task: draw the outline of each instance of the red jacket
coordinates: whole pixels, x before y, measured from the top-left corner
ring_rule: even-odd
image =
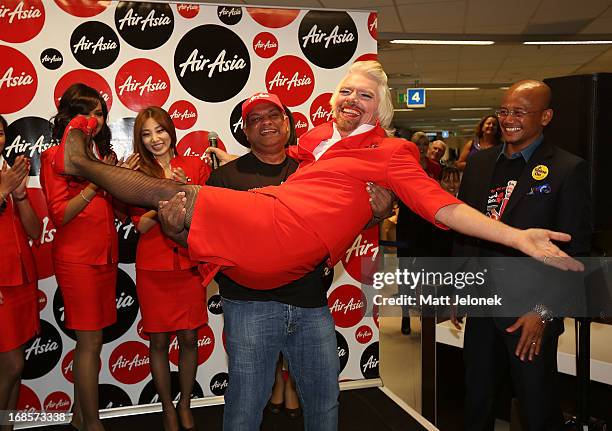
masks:
[[[354,240],[354,234],[362,229],[372,216],[366,182],[370,181],[390,189],[417,214],[439,227],[446,228],[435,222],[435,215],[441,207],[462,202],[443,190],[438,183],[425,173],[419,163],[419,153],[415,144],[403,139],[386,137],[385,131],[378,126],[365,133],[341,139],[325,152],[316,162],[312,152],[322,141],[331,138],[333,131],[333,122],[328,122],[311,130],[300,137],[298,145],[289,149],[289,155],[300,162],[300,167],[283,185],[261,188],[254,192],[274,196],[294,212],[297,217],[327,245],[332,263],[336,263]]]
[[[155,224],[152,228],[145,233],[141,234],[138,244],[136,258],[136,268],[144,270],[161,271],[181,270],[194,267],[199,264],[189,259],[189,254],[186,248],[180,246],[164,235],[159,224]],[[204,185],[210,174],[210,168],[199,157],[177,156],[170,161],[171,168],[182,168],[187,176],[190,180],[187,184],[195,184]],[[134,207],[131,211],[133,224],[138,227],[141,216],[149,210]]]
[[[62,226],[62,222],[68,201],[79,194],[90,183],[80,181],[77,177],[60,175],[53,169],[52,162],[58,147],[51,147],[41,154],[40,180],[41,186],[46,198],[50,217],[57,229],[53,243],[53,259],[65,262],[95,265],[101,265],[118,262],[118,242],[112,203],[112,197],[102,189],[98,189],[97,193],[85,207],[82,211],[66,224]]]
[[[12,201],[12,198],[8,197],[5,208],[0,215],[0,286],[18,286],[36,281],[37,275],[33,257],[24,229]]]

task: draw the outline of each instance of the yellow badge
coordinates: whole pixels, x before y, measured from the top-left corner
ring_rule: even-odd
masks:
[[[545,179],[548,175],[549,170],[547,166],[543,165],[537,165],[532,171],[532,175],[533,179],[537,180],[541,180]]]

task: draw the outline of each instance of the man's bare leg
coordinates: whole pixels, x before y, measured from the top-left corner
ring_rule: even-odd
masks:
[[[168,201],[179,192],[184,192],[186,200],[185,205],[186,212],[185,225],[189,229],[198,192],[201,187],[196,185],[184,185],[171,180],[154,178],[137,171],[105,164],[93,158],[88,149],[89,139],[81,130],[75,129],[68,133],[64,148],[64,170],[66,174],[84,177],[95,184],[104,189],[118,199],[130,205],[138,206],[151,209],[157,209],[159,201]]]

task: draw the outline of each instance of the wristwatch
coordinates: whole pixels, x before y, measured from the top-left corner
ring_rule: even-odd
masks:
[[[540,317],[543,324],[545,324],[551,322],[554,318],[552,311],[542,304],[536,304],[533,309],[533,312],[537,313]]]

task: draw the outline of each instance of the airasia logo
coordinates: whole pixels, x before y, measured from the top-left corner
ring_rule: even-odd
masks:
[[[377,13],[375,12],[371,12],[368,17],[367,25],[368,31],[372,37],[373,39],[377,40]]]
[[[36,357],[48,354],[53,354],[53,356],[61,349],[60,344],[56,341],[50,338],[44,340],[40,337],[37,337],[25,350],[25,360],[27,361],[31,359],[35,361]]]
[[[177,144],[177,151],[179,155],[198,157],[203,160],[205,156],[205,150],[209,147],[208,135],[208,131],[193,131],[184,136]],[[226,147],[219,137],[217,140],[217,146],[225,151]]]
[[[148,28],[152,28],[171,25],[174,23],[171,18],[162,14],[160,16],[156,16],[155,9],[150,10],[146,16],[142,16],[137,13],[134,8],[130,8],[121,19],[117,20],[119,32],[125,28],[134,27],[143,32]]]
[[[220,74],[227,72],[246,69],[247,65],[247,61],[237,55],[230,57],[225,49],[220,50],[214,59],[210,58],[206,58],[199,53],[198,49],[193,49],[186,60],[178,65],[179,69],[179,77],[183,78],[187,72],[191,73],[204,72],[207,78],[211,78],[215,77],[215,74]]]
[[[139,49],[154,49],[160,47],[168,41],[172,34],[174,27],[174,15],[170,5],[161,3],[131,2],[120,1],[115,10],[114,22],[119,34],[127,43]]]
[[[314,127],[332,120],[332,112],[330,104],[332,93],[323,93],[315,98],[310,107],[310,118],[312,123]]]
[[[355,333],[355,337],[356,341],[362,344],[366,344],[371,341],[372,337],[373,337],[373,333],[372,329],[368,326],[366,325],[362,325],[357,329]]]
[[[117,346],[110,356],[109,361],[109,369],[112,376],[119,382],[127,384],[135,384],[145,379],[150,374],[149,357],[148,347],[141,342],[133,341],[128,341],[118,346]]]
[[[374,342],[365,348],[361,356],[360,361],[360,370],[364,378],[375,378],[379,377],[379,342]]]
[[[181,4],[177,4],[177,11],[179,14],[185,18],[189,19],[194,18],[198,14],[200,9],[199,5],[190,4],[186,4],[180,3]]]
[[[266,85],[267,91],[277,95],[286,106],[296,106],[305,102],[311,95],[314,89],[315,81],[313,72],[309,65],[299,57],[288,55],[276,59],[269,67],[266,73]]]
[[[49,394],[46,398],[43,404],[43,410],[47,412],[69,412],[71,405],[71,400],[68,394],[60,391],[56,391]]]
[[[276,37],[272,34],[268,32],[262,32],[255,36],[253,40],[253,50],[259,57],[264,58],[270,58],[276,54],[278,50],[278,41]]]
[[[162,106],[168,98],[170,91],[170,81],[168,76],[164,69],[157,63],[148,59],[140,58],[131,60],[124,64],[117,73],[115,80],[115,90],[120,101],[128,108],[137,112],[149,106]]]
[[[30,60],[19,51],[11,47],[0,45],[0,57],[3,61],[0,65],[0,101],[0,114],[7,114],[19,111],[29,104],[36,93],[38,81],[35,69]]]
[[[45,18],[45,14],[44,7],[41,0],[4,0],[0,5],[0,40],[11,43],[20,43],[30,40],[39,34],[44,24]]]
[[[181,130],[185,130],[190,128],[194,126],[198,118],[197,108],[191,102],[184,100],[180,100],[173,103],[167,111],[171,118],[176,128]]]
[[[37,296],[38,310],[41,311],[46,307],[48,300],[46,295],[42,290],[38,289],[37,290]]]
[[[352,244],[346,251],[341,261],[347,272],[356,280],[364,284],[371,284],[374,272],[376,272],[378,265],[379,250],[378,239],[378,226],[376,226],[364,231],[357,236]]]
[[[16,410],[22,413],[35,413],[40,412],[42,408],[41,403],[37,395],[32,389],[25,385],[21,384],[19,391],[18,400]]]
[[[299,112],[292,112],[292,114],[294,118],[296,135],[298,138],[304,134],[309,129],[309,125],[308,120],[306,116]]]
[[[112,3],[108,0],[99,1],[101,0],[83,0],[77,1],[55,0],[56,5],[69,14],[78,17],[92,17],[101,13]]]
[[[59,101],[67,88],[76,83],[82,83],[95,89],[99,92],[102,98],[105,102],[109,111],[112,107],[113,99],[111,89],[104,77],[94,71],[85,69],[78,69],[76,70],[72,70],[61,77],[56,84],[54,91],[54,102],[56,107],[59,106]]]
[[[265,27],[272,28],[281,28],[286,26],[293,22],[300,12],[298,9],[280,9],[264,8],[248,7],[246,9],[250,16],[259,24]]]
[[[198,364],[201,365],[209,359],[214,349],[215,341],[214,334],[209,325],[205,325],[198,329],[198,338],[197,342],[198,358]],[[175,334],[171,340],[168,352],[170,362],[178,366],[179,356],[179,346],[178,339]]]
[[[351,327],[357,324],[362,319],[365,314],[367,306],[367,301],[362,291],[355,286],[346,284],[338,287],[328,296],[328,305],[333,318],[337,326],[345,328]]]
[[[315,23],[310,29],[306,35],[302,37],[302,41],[301,48],[307,48],[309,44],[323,44],[323,47],[327,49],[331,46],[344,43],[353,42],[355,38],[354,34],[349,32],[349,30],[344,30],[344,32],[340,34],[340,28],[337,24],[329,34],[319,29]]]

